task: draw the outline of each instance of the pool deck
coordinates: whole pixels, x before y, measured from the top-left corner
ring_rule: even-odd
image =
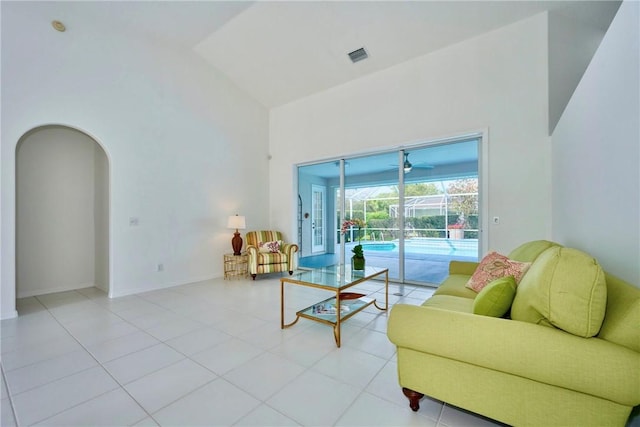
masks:
[[[477,256],[415,252],[405,252],[405,281],[412,283],[418,282],[431,286],[437,286],[448,276],[449,262],[453,260],[466,261],[478,261]],[[365,250],[366,265],[388,268],[390,280],[398,279],[399,273],[398,251]],[[316,268],[339,263],[339,254],[335,253],[303,257],[299,258],[299,266],[305,268]],[[347,248],[347,257],[350,257],[350,248]]]

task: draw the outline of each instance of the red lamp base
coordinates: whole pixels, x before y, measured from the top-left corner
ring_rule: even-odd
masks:
[[[241,255],[241,251],[243,243],[243,241],[241,237],[240,238],[240,233],[236,230],[233,237],[231,242],[234,253],[235,256]]]

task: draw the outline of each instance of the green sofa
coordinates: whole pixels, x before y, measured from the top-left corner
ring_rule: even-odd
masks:
[[[550,426],[624,426],[633,407],[640,405],[640,289],[602,271],[597,262],[582,252],[542,240],[526,243],[509,254],[508,259],[532,263],[517,287],[510,312],[501,318],[474,314],[474,302],[478,293],[464,286],[479,264],[466,262],[450,262],[450,275],[422,306],[396,304],[391,311],[388,326],[388,337],[397,347],[399,383],[415,412],[419,409],[419,400],[425,395],[511,425]]]

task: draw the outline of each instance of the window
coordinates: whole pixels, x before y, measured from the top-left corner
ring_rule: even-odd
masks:
[[[447,276],[449,260],[478,260],[480,229],[480,200],[479,153],[481,138],[475,137],[452,141],[425,144],[400,150],[389,151],[302,166],[298,167],[298,185],[304,213],[308,207],[315,214],[321,196],[325,214],[320,233],[315,219],[301,221],[301,234],[300,267],[308,267],[335,264],[351,257],[350,249],[358,242],[351,232],[341,237],[340,228],[342,220],[360,218],[368,224],[361,237],[368,265],[389,268],[390,278],[401,283],[437,284]],[[326,244],[320,251],[317,243],[320,238]]]

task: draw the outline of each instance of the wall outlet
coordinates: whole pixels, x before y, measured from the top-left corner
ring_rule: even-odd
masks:
[[[164,271],[164,267],[163,263],[159,263],[158,265],[157,263],[157,272],[161,272]]]
[[[493,224],[497,224],[496,225],[500,223],[500,218],[498,216],[494,216],[493,219]]]

